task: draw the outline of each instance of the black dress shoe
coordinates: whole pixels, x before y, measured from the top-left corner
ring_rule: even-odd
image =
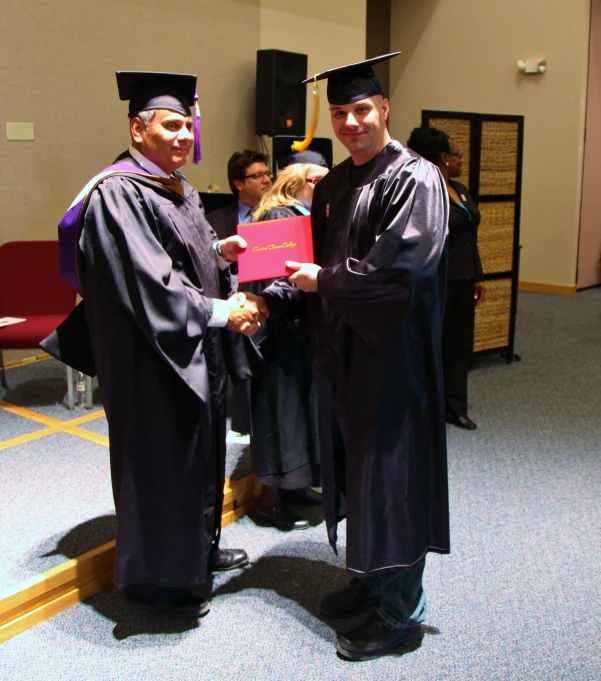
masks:
[[[323,599],[321,605],[321,612],[326,616],[332,618],[349,618],[369,612],[379,605],[379,600],[362,581],[357,578],[353,578],[345,588],[338,590],[326,595]]]
[[[323,506],[323,495],[309,487],[308,488],[291,490],[280,490],[280,494],[283,502],[288,505]]]
[[[226,571],[243,567],[249,563],[249,559],[245,550],[241,549],[228,549],[218,548],[211,551],[208,563],[208,569],[212,572]]]
[[[291,511],[284,505],[278,505],[266,508],[259,501],[256,505],[252,515],[253,519],[259,524],[264,524],[273,526],[281,530],[301,530],[309,528],[309,521],[297,515]]]
[[[207,614],[210,609],[210,601],[183,588],[175,587],[162,587],[151,584],[137,584],[126,586],[125,591],[127,599],[147,610],[164,615],[198,618]]]
[[[338,637],[337,651],[343,658],[351,660],[367,660],[377,658],[393,652],[399,652],[402,648],[413,649],[418,648],[423,637],[423,632],[419,625],[409,628],[396,628],[389,626],[378,613],[372,613],[364,622]]]
[[[460,428],[469,430],[473,430],[477,429],[477,425],[466,415],[456,415],[449,412],[447,415],[447,422],[452,424]]]

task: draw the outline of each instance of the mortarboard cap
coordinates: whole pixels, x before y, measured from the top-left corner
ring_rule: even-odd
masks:
[[[142,110],[168,109],[185,116],[190,115],[190,107],[194,106],[197,76],[190,74],[180,74],[161,72],[146,72],[120,71],[116,73],[120,100],[129,100],[129,116],[133,118]]]
[[[314,150],[309,149],[302,152],[294,152],[284,160],[284,167],[295,164],[311,164],[321,166],[328,168],[329,167],[323,155],[319,152]]]
[[[373,71],[372,66],[396,56],[401,53],[397,51],[359,62],[324,71],[302,82],[307,83],[319,80],[328,79],[327,95],[329,104],[340,105],[349,104],[373,96],[383,94],[381,83]]]
[[[148,110],[165,109],[170,110],[185,116],[191,115],[191,107],[194,107],[194,164],[202,162],[200,131],[200,112],[198,106],[198,95],[196,90],[197,76],[193,74],[180,74],[165,72],[150,72],[118,71],[116,73],[119,95],[121,100],[129,100],[129,115],[131,119],[142,111]]]
[[[273,138],[273,154],[278,166],[280,170],[290,165],[297,163],[309,163],[325,167],[331,169],[333,162],[333,155],[332,140],[329,138],[313,138],[305,151],[295,151],[291,150],[291,143],[297,141],[301,141],[303,138],[288,136],[278,136]]]

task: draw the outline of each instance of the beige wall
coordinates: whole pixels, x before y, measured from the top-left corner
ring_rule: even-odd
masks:
[[[187,177],[202,191],[215,182],[227,189],[225,162],[234,149],[259,145],[254,133],[255,50],[273,48],[307,53],[310,73],[365,57],[365,0],[355,2],[308,0],[299,7],[285,0],[181,0],[175,13],[158,0],[106,0],[102,3],[61,0],[46,3],[0,0],[2,23],[0,97],[0,242],[14,239],[55,238],[55,225],[82,183],[119,153],[128,143],[126,104],[116,99],[115,69],[170,70],[202,73],[199,83],[205,160],[201,167],[186,166]],[[528,3],[508,0],[500,5],[489,0],[392,0],[391,49],[402,49],[405,53],[391,63],[391,133],[403,142],[419,120],[422,108],[526,115],[522,221],[522,280],[564,285],[575,284],[579,223],[590,0],[532,0]],[[6,142],[5,122],[35,122],[35,142]],[[518,74],[516,59],[541,56],[549,60],[548,73],[541,77]],[[331,136],[323,84],[319,136]],[[348,154],[335,141],[335,158],[338,163]]]
[[[365,0],[326,0],[307,0],[302,3],[294,3],[281,0],[261,0],[261,28],[260,41],[261,49],[278,49],[308,54],[308,76],[333,67],[365,59]],[[326,80],[320,83],[320,118],[316,136],[333,138],[326,98]],[[340,143],[334,139],[334,159],[337,164],[348,157],[348,153]],[[307,85],[307,127],[310,123],[312,112],[312,87]]]
[[[171,6],[160,0],[106,0],[96,3],[79,0],[53,0],[46,2],[0,0],[0,14],[3,22],[0,61],[4,66],[0,75],[0,204],[2,208],[0,242],[17,239],[56,238],[56,224],[76,193],[94,173],[109,164],[129,143],[126,103],[118,100],[114,71],[121,69],[198,72],[205,162],[198,167],[189,165],[184,169],[190,181],[202,190],[215,181],[227,188],[225,164],[233,150],[254,143],[254,87],[256,51],[259,47],[260,23],[260,0],[231,1],[183,0]],[[34,122],[36,138],[35,142],[6,142],[5,122]]]
[[[449,110],[484,113],[520,114],[525,116],[525,138],[521,228],[522,253],[520,279],[564,286],[575,285],[580,208],[590,0],[506,0],[501,3],[485,0],[393,0],[392,8],[391,49],[402,49],[404,54],[393,60],[391,67],[391,133],[402,141],[406,140],[411,129],[420,123],[422,109]],[[516,67],[516,60],[537,57],[549,60],[548,72],[542,76],[523,76]]]
[[[161,0],[105,0],[99,4],[80,0],[22,1],[18,3],[0,0],[2,23],[0,90],[0,204],[2,208],[0,243],[17,239],[55,239],[57,222],[83,184],[128,145],[127,104],[118,100],[114,72],[119,69],[198,72],[202,123],[204,163],[199,166],[187,165],[184,173],[202,192],[216,182],[227,192],[226,163],[233,150],[259,145],[254,133],[254,97],[256,50],[271,48],[308,53],[310,73],[365,57],[365,0],[356,1],[350,8],[340,0],[325,3],[309,0],[299,9],[284,0],[184,0],[169,6]],[[6,141],[5,122],[34,122],[35,142]],[[320,135],[331,135],[323,91]],[[335,154],[340,161],[346,154],[339,146]]]

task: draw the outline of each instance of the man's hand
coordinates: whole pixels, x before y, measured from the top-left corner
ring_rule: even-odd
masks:
[[[239,292],[226,299],[230,306],[229,317],[225,328],[250,336],[254,335],[261,324],[257,307],[253,302],[247,301],[244,293]]]
[[[260,324],[264,324],[269,317],[270,314],[265,300],[262,296],[256,295],[251,292],[245,292],[244,294],[248,302],[255,304],[258,310],[259,320]]]
[[[474,284],[473,294],[476,306],[477,306],[484,302],[486,289],[484,282],[478,282]]]
[[[219,246],[222,254],[225,259],[232,262],[238,260],[239,254],[245,251],[247,247],[247,242],[240,236],[234,235],[220,241]]]
[[[311,263],[300,263],[287,260],[285,264],[287,269],[294,272],[289,277],[290,282],[296,285],[301,290],[305,292],[317,292],[317,275],[321,267]]]

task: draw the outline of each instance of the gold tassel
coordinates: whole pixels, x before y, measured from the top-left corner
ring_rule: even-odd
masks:
[[[305,151],[309,146],[315,134],[317,127],[319,116],[319,88],[316,77],[314,77],[313,94],[313,114],[311,124],[308,132],[304,140],[300,142],[296,141],[292,143],[292,150],[298,152]]]

